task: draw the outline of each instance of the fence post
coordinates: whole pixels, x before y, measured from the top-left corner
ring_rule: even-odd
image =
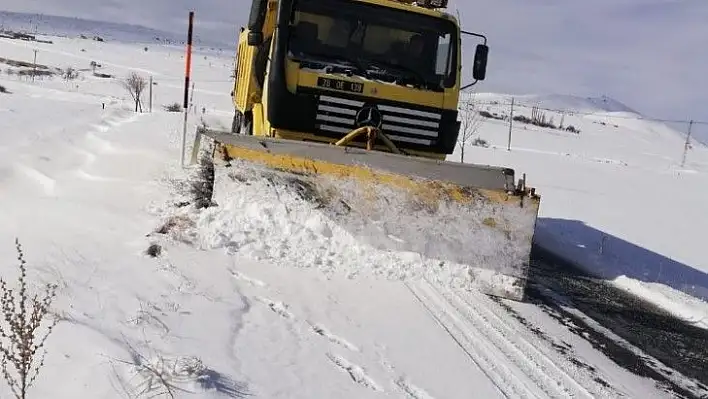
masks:
[[[512,97],[510,114],[509,119],[509,125],[508,142],[507,151],[510,151],[511,147],[512,135],[513,120],[514,104],[515,100],[514,97]]]

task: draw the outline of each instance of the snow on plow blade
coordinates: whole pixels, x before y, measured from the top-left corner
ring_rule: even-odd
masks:
[[[242,173],[255,167],[273,177],[276,172],[281,182],[297,182],[296,189],[308,191],[308,200],[313,200],[339,225],[362,242],[381,250],[418,253],[421,257],[468,266],[469,285],[487,294],[515,300],[523,300],[528,273],[532,241],[540,200],[533,189],[527,189],[523,180],[515,184],[514,170],[506,168],[441,161],[335,145],[236,134],[199,128],[197,136],[198,143],[203,135],[215,140],[216,156],[231,162],[234,171]]]

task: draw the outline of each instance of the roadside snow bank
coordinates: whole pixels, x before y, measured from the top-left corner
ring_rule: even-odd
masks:
[[[642,282],[635,279],[624,276],[620,276],[614,280],[615,285],[633,294],[643,298],[647,298],[653,303],[690,323],[695,326],[708,329],[708,303],[670,288],[663,284]]]
[[[540,219],[535,238],[536,244],[600,278],[606,279],[619,288],[631,293],[655,305],[696,326],[708,329],[708,290],[705,274],[671,259],[659,255],[625,241],[592,228],[584,228],[582,237],[577,235],[578,229],[565,230],[559,227],[556,219]]]

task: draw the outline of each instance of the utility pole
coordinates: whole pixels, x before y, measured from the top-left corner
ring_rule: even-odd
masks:
[[[34,84],[36,74],[37,66],[36,62],[37,56],[37,51],[38,50],[34,49],[33,69],[32,76],[32,81]]]
[[[152,75],[150,75],[149,80],[149,112],[152,113],[153,95],[153,79]]]
[[[559,127],[560,129],[564,129],[564,121],[566,110],[562,110],[562,114],[561,121]]]
[[[682,160],[681,167],[682,169],[685,165],[686,160],[687,156],[687,153],[690,147],[690,142],[692,127],[694,122],[692,119],[690,122],[689,120],[688,132],[686,138]]]
[[[513,96],[512,98],[511,105],[511,109],[509,119],[509,125],[508,142],[507,151],[510,151],[511,144],[512,138],[513,115],[514,109],[514,104],[515,100]]]

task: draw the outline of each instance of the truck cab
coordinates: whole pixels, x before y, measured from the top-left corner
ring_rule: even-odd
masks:
[[[462,53],[460,36],[464,33],[454,17],[440,10],[447,4],[441,0],[429,0],[421,2],[389,0],[253,0],[248,28],[242,30],[239,40],[236,80],[233,95],[236,112],[233,131],[296,140],[334,143],[356,128],[370,126],[380,129],[400,150],[408,154],[440,159],[453,152],[459,133],[457,111],[461,80]],[[487,50],[486,43],[478,46],[473,69],[475,80],[484,80]],[[364,146],[365,138],[352,141],[353,146]],[[376,150],[388,151],[387,146],[379,145]]]

